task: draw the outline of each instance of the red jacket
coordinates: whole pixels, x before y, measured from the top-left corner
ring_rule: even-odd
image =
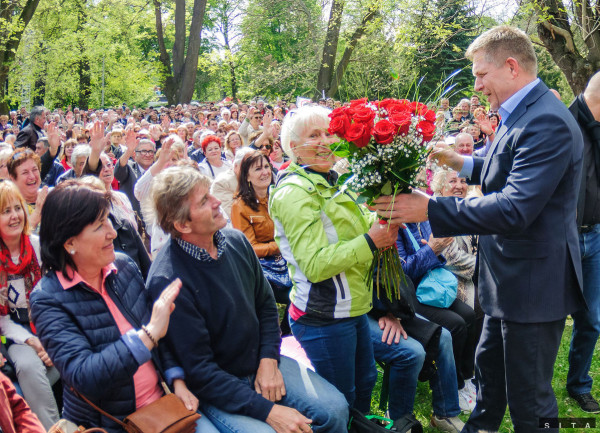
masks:
[[[6,433],[46,433],[46,431],[35,414],[31,410],[23,398],[17,393],[15,388],[10,379],[0,372],[0,430]]]

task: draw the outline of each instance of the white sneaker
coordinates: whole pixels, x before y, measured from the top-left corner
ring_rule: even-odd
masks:
[[[468,391],[466,387],[458,391],[458,395],[459,403],[460,408],[463,413],[471,413],[475,407],[475,402]]]
[[[465,379],[465,386],[463,389],[467,390],[471,396],[472,400],[476,402],[477,395],[477,391],[475,386],[471,379],[467,379],[466,381]]]

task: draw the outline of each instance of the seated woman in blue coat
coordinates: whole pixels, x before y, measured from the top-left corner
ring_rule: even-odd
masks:
[[[440,308],[426,305],[418,301],[415,306],[415,312],[431,321],[440,325],[451,332],[458,383],[460,408],[465,412],[471,412],[475,405],[474,387],[470,380],[474,373],[474,360],[477,341],[477,335],[474,310],[461,300],[457,299],[447,308]],[[404,271],[417,287],[427,272],[432,269],[444,266],[447,261],[441,253],[452,241],[452,238],[434,238],[428,221],[420,223],[412,223],[406,224],[406,229],[399,230],[398,238],[396,243]],[[413,239],[418,243],[419,249],[415,248]]]
[[[40,234],[43,278],[30,297],[31,314],[41,342],[61,375],[64,386],[64,404],[63,417],[85,427],[102,427],[110,433],[122,432],[121,426],[98,412],[83,400],[82,395],[114,417],[121,420],[138,409],[159,399],[164,393],[161,383],[161,376],[172,384],[176,393],[190,410],[197,410],[198,401],[188,390],[183,379],[183,373],[162,346],[157,348],[158,342],[167,332],[170,317],[181,283],[178,279],[167,286],[153,305],[145,289],[140,271],[131,259],[120,253],[115,254],[113,244],[116,234],[109,219],[110,195],[90,188],[76,181],[66,181],[49,193],[44,206]],[[202,417],[197,423],[198,431],[215,432],[211,422]]]

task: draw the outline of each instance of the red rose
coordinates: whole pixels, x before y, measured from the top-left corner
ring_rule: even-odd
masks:
[[[363,105],[367,103],[368,102],[368,98],[365,98],[367,97],[356,100],[354,100],[350,101],[350,107],[354,108],[355,106],[359,105]]]
[[[427,121],[422,121],[417,124],[417,129],[421,134],[423,138],[423,141],[426,142],[430,141],[433,137],[435,133],[436,128],[434,123]]]
[[[350,119],[343,113],[336,116],[332,117],[333,113],[330,114],[331,119],[328,130],[330,134],[336,135],[339,137],[344,137],[345,133],[350,125]]]
[[[425,113],[428,109],[427,105],[416,101],[411,103],[410,104],[410,110],[416,114],[421,114]]]
[[[366,123],[371,123],[375,116],[375,112],[370,108],[363,105],[354,107],[354,110],[352,116],[353,120],[357,122]]]
[[[408,112],[412,112],[412,111],[407,100],[395,100],[395,101],[387,105],[386,110],[388,112],[388,116],[389,116],[396,113]]]
[[[387,120],[383,119],[376,123],[372,131],[374,137],[376,142],[380,144],[388,144],[392,142],[395,135],[398,129],[394,124]]]
[[[352,142],[359,148],[366,147],[369,143],[371,136],[371,128],[369,124],[359,122],[355,122],[348,128],[346,132],[344,137],[347,141]]]
[[[403,111],[393,112],[389,117],[389,121],[398,129],[398,135],[405,135],[408,133],[411,123],[412,116],[409,112]]]
[[[431,110],[428,110],[423,113],[421,113],[425,120],[431,122],[435,122],[436,118],[436,116],[435,112]]]
[[[329,115],[329,116],[332,120],[333,118],[341,115],[346,116],[347,116],[348,107],[337,107],[339,108],[335,108]]]

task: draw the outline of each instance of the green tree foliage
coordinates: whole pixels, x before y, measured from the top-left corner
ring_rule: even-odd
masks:
[[[439,85],[456,70],[461,70],[452,81],[458,94],[466,96],[472,92],[473,79],[470,69],[471,63],[463,56],[470,42],[482,31],[479,21],[472,8],[466,0],[434,0],[428,1],[408,0],[403,9],[406,24],[397,31],[397,48],[400,54],[399,58],[400,68],[407,81],[420,81],[419,97],[423,100],[428,100],[431,96],[435,96]]]
[[[83,107],[100,107],[102,103],[102,77],[104,68],[104,106],[113,106],[126,102],[132,105],[142,105],[151,100],[153,87],[159,82],[154,50],[148,48],[148,28],[153,19],[152,12],[142,0],[102,0],[98,1],[74,0],[43,0],[32,23],[31,31],[26,37],[26,42],[18,52],[18,65],[12,70],[11,92],[21,94],[25,85],[30,87],[33,98],[50,107],[71,105]]]
[[[5,84],[12,66],[24,32],[35,12],[40,0],[0,0],[0,114],[6,114],[8,110],[9,95],[5,95]]]

